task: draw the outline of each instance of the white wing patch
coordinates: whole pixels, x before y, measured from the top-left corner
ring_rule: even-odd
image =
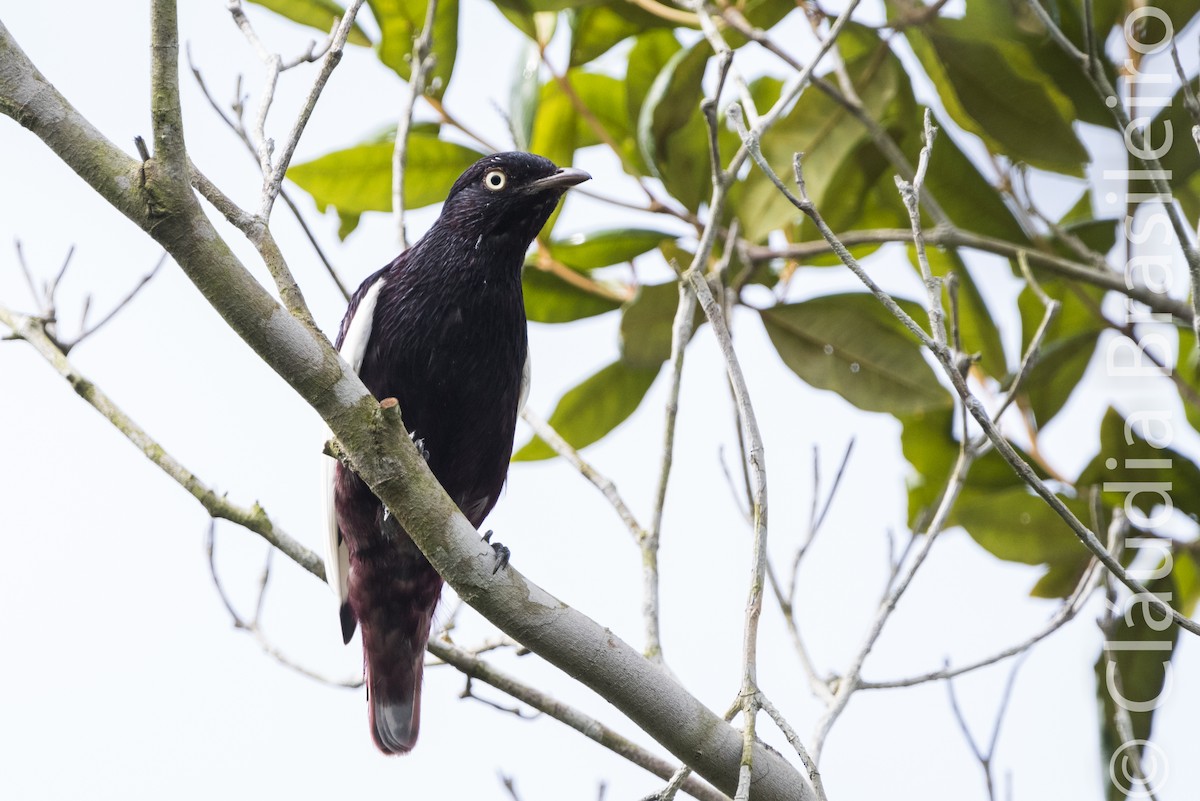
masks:
[[[531,383],[531,355],[527,350],[527,356],[523,366],[519,395],[517,410],[518,417],[526,406]]]
[[[347,602],[349,565],[348,549],[339,534],[334,497],[335,489],[336,461],[326,456],[324,474],[327,526],[325,557],[324,561],[327,581],[341,605]],[[385,283],[382,277],[369,288],[356,308],[338,352],[357,374],[361,368],[370,337],[379,294]],[[326,440],[333,435],[327,429]]]

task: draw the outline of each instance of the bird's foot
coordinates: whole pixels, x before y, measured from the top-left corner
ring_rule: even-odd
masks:
[[[491,545],[494,552],[495,564],[492,572],[494,576],[501,568],[508,566],[511,554],[511,550],[499,542],[491,543],[491,538],[493,534],[493,530],[488,530],[482,537],[483,541]]]
[[[425,448],[424,439],[416,436],[416,431],[410,433],[410,437],[421,456],[427,462],[429,461],[430,455],[429,451]]]

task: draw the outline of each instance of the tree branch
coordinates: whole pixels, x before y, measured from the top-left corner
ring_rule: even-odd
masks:
[[[97,191],[163,245],[230,327],[326,421],[335,437],[332,449],[370,486],[458,595],[506,633],[609,700],[649,734],[719,788],[731,791],[737,785],[743,738],[672,679],[607,630],[527,580],[513,566],[493,575],[494,554],[442,489],[408,437],[397,407],[381,407],[323,336],[298,321],[273,301],[220,239],[187,184],[177,206],[152,217],[145,202],[155,180],[148,172],[143,190],[138,166],[85,121],[39,73],[0,23],[0,110],[37,134]],[[756,801],[813,798],[808,782],[782,757],[758,743],[753,747]],[[345,17],[338,37],[349,32]]]
[[[303,568],[324,581],[324,566],[320,557],[276,527],[263,509],[256,504],[248,508],[232,503],[223,495],[218,494],[177,461],[156,441],[130,418],[98,387],[78,371],[55,342],[46,334],[43,321],[15,313],[0,306],[0,322],[9,327],[17,337],[31,345],[71,386],[74,391],[102,415],[152,462],[196,499],[212,517],[229,520],[259,535]]]
[[[410,77],[395,136],[392,164],[392,199],[395,224],[402,248],[407,249],[409,245],[405,220],[404,177],[407,165],[407,147],[416,99],[424,93],[428,73],[433,67],[435,56],[431,55],[432,39],[438,0],[428,0],[424,26],[414,43],[412,56]]]
[[[151,7],[151,117],[155,147],[154,157],[164,175],[177,189],[187,184],[188,168],[179,91],[178,70],[179,55],[176,0],[153,0]]]
[[[445,640],[431,638],[426,650],[469,677],[482,681],[502,691],[523,703],[557,720],[612,751],[623,758],[663,779],[670,779],[676,770],[675,764],[652,754],[603,724],[541,691],[527,685],[492,666],[476,655]],[[693,777],[681,785],[690,794],[703,801],[728,801],[728,797]]]

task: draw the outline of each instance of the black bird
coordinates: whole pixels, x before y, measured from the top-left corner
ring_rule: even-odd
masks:
[[[510,151],[483,158],[466,170],[452,186],[437,221],[421,240],[362,283],[351,299],[335,345],[377,399],[397,398],[407,428],[443,487],[476,528],[495,505],[506,479],[517,418],[529,384],[527,333],[521,278],[525,253],[567,189],[591,178],[580,169],[560,168],[541,156]],[[418,738],[423,655],[443,580],[356,473],[337,463],[328,479],[330,506],[326,573],[339,599],[343,638],[348,643],[358,623],[362,626],[365,674],[372,734],[378,749],[389,754],[408,753]]]

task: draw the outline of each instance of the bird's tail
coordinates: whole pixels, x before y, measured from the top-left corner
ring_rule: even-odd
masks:
[[[386,754],[406,754],[414,747],[419,733],[421,688],[425,638],[421,637],[420,644],[404,644],[390,652],[366,652],[365,667],[365,679],[368,690],[369,714],[372,736],[378,748]]]
[[[388,754],[407,754],[417,742],[420,720],[420,701],[424,653],[442,584],[441,578],[406,538],[397,538],[390,559],[379,565],[360,560],[351,574],[351,596],[361,625],[364,651],[364,670],[372,735],[378,749]]]

